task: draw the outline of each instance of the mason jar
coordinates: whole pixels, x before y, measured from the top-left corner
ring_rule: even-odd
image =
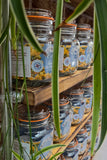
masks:
[[[61,136],[59,140],[59,138],[56,131],[55,126],[54,129],[54,142],[59,142],[65,139],[69,134],[71,127],[72,120],[73,114],[71,109],[71,105],[67,99],[64,98],[59,100],[60,116],[60,130]],[[51,100],[49,101],[44,103],[44,105],[45,105],[49,108],[51,115],[51,119],[53,123],[53,117],[52,104]]]
[[[51,81],[52,66],[53,52],[52,32],[53,28],[53,22],[54,20],[52,16],[50,11],[38,9],[33,9],[31,10],[27,10],[27,16],[29,20],[29,22],[38,41],[45,52],[47,54],[41,53],[39,52],[32,47],[31,44],[24,40],[24,50],[25,66],[25,70],[27,82],[27,85],[31,87],[39,86],[44,84],[45,83],[50,83]],[[18,54],[18,78],[20,83],[22,84],[23,82],[23,68],[22,57],[21,48],[19,45]],[[16,58],[14,54],[12,54],[12,59],[13,73],[13,77],[15,80],[16,72]]]
[[[53,127],[49,120],[50,116],[50,114],[48,108],[42,105],[39,105],[34,107],[30,106],[30,116],[31,122],[30,120],[31,126],[31,131],[32,147],[33,154],[38,151],[39,151],[44,148],[53,144]],[[23,105],[20,105],[18,108],[18,119],[17,118],[17,114],[16,112],[15,118],[17,119],[16,122],[16,124],[18,120],[19,127],[19,134],[21,142],[22,147],[24,148],[23,151],[24,155],[24,159],[29,160],[29,157],[31,153],[30,135],[29,123],[28,114],[27,106]],[[51,151],[47,151],[45,152],[36,158],[38,159],[36,160],[40,159],[49,158],[51,154]],[[16,135],[14,143],[14,149],[15,151],[20,153],[18,149],[18,139]]]
[[[87,113],[91,111],[92,106],[93,92],[93,87],[92,83],[85,83],[82,87],[83,91],[84,89],[84,94],[83,95],[84,99],[86,102],[85,109],[85,113]]]
[[[64,152],[64,156],[66,160],[72,160],[70,159],[74,160],[78,160],[78,152],[79,154],[78,142],[76,138],[74,139],[73,139],[65,150]]]
[[[82,118],[83,118],[85,106],[85,102],[83,98],[83,94],[84,92],[83,91],[79,89],[74,89],[76,90],[70,90],[66,92],[65,93],[65,94],[68,98],[70,102],[72,105],[73,115],[73,119],[72,124],[75,125],[81,122]]]
[[[91,136],[92,124],[92,119],[89,119],[85,125],[85,127],[87,130],[88,135],[87,139],[87,143],[90,143],[91,141]]]
[[[80,155],[81,155],[85,152],[87,145],[87,136],[88,136],[86,128],[82,128],[79,132],[76,137],[80,146],[79,156]]]
[[[79,48],[80,47],[79,42],[76,38],[75,39],[77,25],[75,24],[67,24],[62,27],[64,28],[61,28],[61,45],[59,55],[59,75],[61,76],[65,76],[73,74],[77,69],[78,65]]]
[[[77,36],[80,43],[79,59],[78,68],[79,69],[85,69],[89,67],[91,63],[92,52],[92,48],[90,39],[91,29],[89,24],[78,24],[77,32]]]

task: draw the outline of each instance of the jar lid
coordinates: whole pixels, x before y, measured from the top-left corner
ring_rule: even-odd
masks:
[[[87,129],[85,127],[81,129],[78,134],[83,134],[87,132]]]
[[[29,106],[30,114],[31,118],[31,122],[37,122],[45,120],[49,118],[50,116],[50,114],[48,108],[42,105],[37,105],[39,106],[36,106],[32,107],[34,106]],[[19,121],[28,122],[29,122],[28,116],[28,112],[27,107],[26,105],[20,105],[18,108]],[[15,117],[16,119],[16,114]]]
[[[69,104],[69,100],[65,99],[67,98],[63,98],[59,100],[59,105],[60,107],[65,105]],[[52,100],[45,102],[46,105],[48,105],[52,106]]]
[[[78,24],[77,26],[77,30],[86,30],[91,32],[91,26],[88,24]]]
[[[67,148],[73,148],[78,145],[78,142],[76,138],[72,140]]]
[[[30,19],[28,20],[32,20],[36,21],[34,20],[42,21],[46,21],[50,20],[54,21],[54,18],[50,17],[40,16],[32,15],[28,15],[26,16]]]
[[[84,93],[84,91],[80,89],[76,89],[71,91],[66,92],[67,95],[80,95]]]
[[[27,15],[35,15],[39,16],[52,17],[52,12],[48,10],[44,9],[37,8],[34,8],[30,9],[26,9]]]
[[[74,23],[70,24],[65,24],[60,28],[64,28],[73,27],[77,27],[77,24],[72,24]]]
[[[84,88],[89,88],[93,87],[92,83],[88,82],[90,83],[86,83],[81,87]]]
[[[92,124],[92,119],[89,119],[86,124],[86,125],[91,124]]]

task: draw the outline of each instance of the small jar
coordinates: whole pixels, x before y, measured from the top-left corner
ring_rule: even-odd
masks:
[[[57,134],[55,127],[54,129],[54,142],[59,142],[65,139],[68,135],[70,131],[72,119],[73,115],[71,109],[71,105],[68,100],[63,98],[64,99],[60,99],[59,103],[60,111],[60,131],[61,135],[60,140]],[[53,116],[52,105],[51,101],[47,102],[44,104],[50,109],[51,115],[51,119],[53,123]]]
[[[53,144],[53,127],[49,121],[50,114],[48,108],[42,105],[41,105],[33,107],[31,106],[30,106],[31,130],[31,136],[33,144],[32,146],[33,154],[38,151],[44,148]],[[24,159],[29,159],[31,149],[30,148],[30,137],[29,122],[28,117],[27,106],[23,105],[22,105],[18,108],[18,112],[19,116],[18,118],[19,128],[19,132],[21,143],[24,149],[23,151],[24,153]],[[50,157],[51,153],[51,151],[47,151],[36,158],[38,159],[44,159],[44,155],[46,159]],[[16,148],[14,148],[16,152],[17,148],[16,145],[17,147],[18,141],[16,136],[16,139],[14,145]],[[17,116],[18,115],[14,116],[17,117]],[[17,124],[17,121],[16,122]]]
[[[92,119],[90,119],[90,121],[89,119],[85,125],[86,130],[87,129],[88,136],[87,139],[87,143],[90,143],[91,141],[91,135],[92,123]]]
[[[64,152],[64,156],[66,160],[72,160],[70,159],[74,160],[78,160],[78,152],[79,154],[78,142],[76,138],[75,139],[71,141],[71,142]]]
[[[87,83],[83,85],[82,88],[84,90],[84,94],[83,95],[84,99],[86,102],[85,109],[85,113],[87,113],[91,111],[92,105],[93,91],[92,92],[93,88],[92,83]]]
[[[66,92],[65,91],[65,95],[69,98],[69,102],[70,101],[72,105],[73,115],[73,119],[72,124],[75,125],[81,122],[82,119],[84,114],[85,103],[83,98],[83,94],[84,92],[82,90],[78,89],[74,90]]]
[[[62,27],[64,28],[61,28],[61,46],[59,56],[59,75],[61,76],[65,76],[73,74],[77,69],[78,64],[79,48],[80,47],[79,42],[75,37],[77,25],[75,24],[67,24]]]
[[[79,133],[78,133],[76,137],[80,146],[79,156],[80,155],[81,155],[85,152],[87,145],[87,135],[88,137],[86,128],[82,128]]]
[[[41,53],[36,50],[25,40],[24,41],[24,48],[25,66],[25,71],[27,80],[27,84],[29,87],[33,87],[42,85],[45,83],[50,83],[51,81],[52,66],[53,54],[53,47],[52,36],[53,22],[54,20],[52,16],[50,11],[45,10],[31,9],[32,10],[27,10],[27,16],[29,20],[29,22],[32,28],[35,35],[41,46],[46,53],[46,55],[43,53]],[[21,83],[22,85],[23,81],[23,66],[22,59],[21,48],[19,45],[18,54],[18,72],[19,84]],[[13,74],[13,78],[15,78],[16,74],[16,58],[14,54],[12,54],[12,58]]]
[[[79,59],[78,69],[85,69],[89,67],[91,63],[92,52],[92,48],[90,40],[91,29],[89,24],[78,24],[77,32],[77,36],[80,43]]]

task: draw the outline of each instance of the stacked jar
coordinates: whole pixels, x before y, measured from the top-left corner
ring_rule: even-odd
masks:
[[[87,136],[88,136],[86,128],[82,128],[79,132],[76,137],[80,146],[80,148],[79,155],[85,154],[83,153],[85,152],[87,145]]]
[[[73,139],[69,145],[64,152],[64,156],[66,160],[72,160],[70,159],[74,160],[78,160],[78,158],[79,148],[77,139],[75,139],[77,138]]]
[[[52,64],[53,54],[53,50],[52,37],[51,39],[53,27],[53,22],[54,20],[50,11],[42,9],[32,9],[25,12],[27,12],[27,16],[29,20],[29,22],[33,30],[35,35],[41,46],[46,53],[46,55],[43,53],[41,53],[34,49],[30,44],[25,41],[24,44],[24,49],[25,65],[25,69],[27,80],[27,84],[32,87],[40,85],[44,83],[47,83],[51,81]],[[21,52],[18,53],[19,61],[18,72],[18,76],[20,80],[22,79],[23,81],[23,72],[22,57]],[[14,58],[13,65],[14,63],[13,70],[13,76],[16,76],[15,57]]]
[[[71,105],[67,99],[64,98],[59,100],[60,114],[60,129],[61,137],[59,138],[57,134],[55,127],[54,129],[54,142],[59,142],[63,140],[68,136],[70,131],[71,125],[73,114],[72,115]],[[51,115],[51,120],[53,123],[53,118],[52,105],[51,101],[47,101],[49,102],[45,102],[44,105],[45,105],[50,109]]]
[[[29,123],[28,113],[27,106],[23,105],[20,105],[18,109],[18,120],[17,117],[17,112],[16,115],[16,124],[18,121],[19,127],[19,134],[21,142],[22,147],[24,148],[23,151],[24,155],[24,159],[28,160],[30,156],[31,150],[30,135],[31,137],[32,141],[32,150],[33,154],[42,149],[53,144],[53,127],[49,120],[50,114],[48,108],[44,107],[46,106],[41,105],[34,107],[30,106],[30,115],[31,131],[31,135],[30,134],[30,130]],[[51,151],[47,151],[37,157],[37,160],[40,159],[49,158],[51,154]],[[14,143],[14,149],[17,153],[19,151],[18,148],[18,144],[19,144],[17,136],[16,137]]]
[[[84,90],[84,94],[83,95],[84,99],[86,102],[85,109],[85,113],[87,113],[91,111],[92,104],[93,92],[93,87],[92,83],[88,82],[90,83],[84,83],[86,84],[82,85],[82,89]]]
[[[91,29],[89,24],[78,24],[77,32],[77,36],[80,43],[79,59],[78,69],[85,69],[89,67],[91,63],[92,51],[92,46],[90,40]]]
[[[77,25],[75,24],[65,24],[61,30],[61,46],[59,56],[59,75],[61,76],[65,76],[73,74],[77,69],[78,65],[78,60],[79,50],[80,44],[79,46],[79,41],[75,38]]]
[[[87,139],[87,143],[90,143],[91,141],[91,135],[92,123],[92,119],[89,119],[85,125],[85,127],[87,130],[88,135]]]
[[[85,103],[83,98],[83,94],[84,92],[83,91],[79,89],[77,89],[73,90],[71,92],[71,90],[67,92],[65,92],[65,94],[69,99],[69,100],[72,105],[73,115],[73,119],[72,124],[75,125],[81,122],[82,119],[84,114]]]

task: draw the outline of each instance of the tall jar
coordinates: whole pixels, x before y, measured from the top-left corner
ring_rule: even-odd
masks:
[[[90,40],[91,29],[89,24],[78,24],[77,32],[77,36],[80,43],[79,59],[78,69],[85,69],[89,67],[91,63],[92,52],[92,48]]]
[[[33,154],[38,151],[44,148],[53,144],[53,127],[49,120],[50,114],[48,108],[42,105],[41,105],[33,107],[35,106],[30,106],[30,110],[31,128],[31,136],[33,144],[32,147]],[[31,152],[30,135],[29,124],[28,113],[27,106],[23,105],[20,105],[18,109],[18,114],[19,116],[17,120],[18,120],[19,126],[19,134],[21,142],[21,144],[24,149],[23,148],[24,159],[29,160],[29,156],[31,156]],[[49,158],[52,153],[50,152],[52,151],[47,151],[37,157],[37,160],[46,158],[47,159]],[[20,153],[19,150],[20,148],[18,144],[19,144],[17,136],[16,137],[14,143],[14,150],[19,153]],[[17,119],[17,114],[15,116]],[[17,121],[16,122],[17,124]]]
[[[72,105],[73,117],[73,119],[72,124],[75,125],[81,122],[82,118],[83,118],[85,106],[85,102],[83,98],[83,94],[84,92],[83,91],[79,89],[74,89],[76,90],[70,90],[66,92],[65,93],[65,94],[68,98]]]
[[[79,42],[76,38],[75,39],[77,25],[75,24],[67,24],[62,27],[64,28],[61,28],[61,44],[59,56],[59,75],[61,76],[65,76],[73,74],[77,69],[78,63],[79,47],[80,47]]]
[[[43,49],[46,53],[46,55],[37,51],[25,40],[24,43],[24,49],[25,65],[25,69],[27,81],[27,85],[32,87],[36,86],[41,85],[44,83],[52,82],[51,81],[52,66],[53,52],[53,45],[51,36],[52,36],[53,23],[54,19],[53,19],[50,11],[46,10],[37,9],[33,9],[31,10],[27,10],[27,16],[29,20],[29,22],[33,30],[36,37]],[[19,46],[18,61],[19,65],[18,66],[18,77],[20,80],[20,84],[22,80],[23,82],[23,70],[22,59],[21,50]],[[13,77],[17,76],[16,75],[16,68],[15,57],[13,53],[12,57],[13,61]]]
[[[79,132],[76,137],[80,146],[79,156],[80,155],[81,155],[85,152],[87,145],[87,136],[88,136],[86,128],[82,128]]]
[[[59,101],[60,113],[60,130],[61,136],[59,140],[59,138],[56,131],[55,126],[54,129],[54,142],[59,142],[65,139],[69,134],[71,128],[71,124],[73,115],[71,108],[71,105],[68,100],[63,98],[64,99],[60,99]],[[53,116],[52,105],[51,100],[47,102],[46,101],[44,105],[45,105],[49,108],[51,115],[51,119],[53,123]]]
[[[92,119],[89,119],[85,125],[85,127],[87,130],[88,135],[87,139],[87,143],[90,143],[91,141],[91,135],[92,123]]]
[[[83,95],[84,99],[86,102],[85,109],[85,113],[87,113],[91,111],[92,105],[93,91],[93,87],[92,83],[85,83],[82,87],[83,91],[84,89],[84,94]]]
[[[64,156],[66,160],[72,160],[70,159],[74,160],[78,160],[78,158],[79,148],[77,139],[76,138],[72,140],[69,145],[65,150],[64,152]]]

